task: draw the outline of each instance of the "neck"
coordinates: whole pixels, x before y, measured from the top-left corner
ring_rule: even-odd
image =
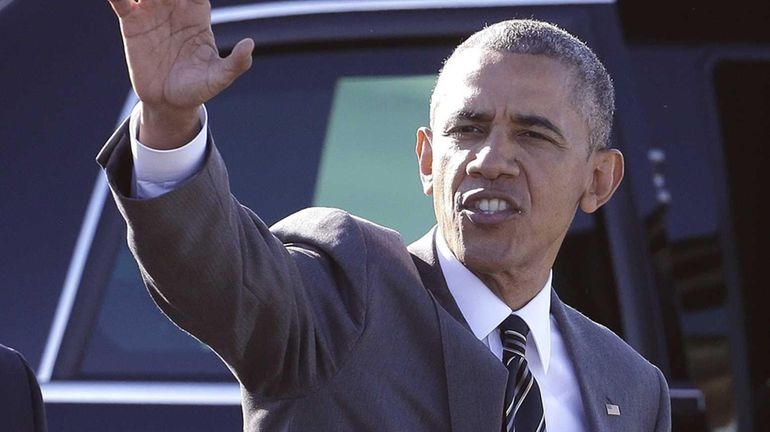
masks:
[[[493,274],[486,274],[474,273],[492,292],[514,311],[520,309],[532,300],[544,287],[548,279],[550,272],[550,268],[536,272],[505,272]]]

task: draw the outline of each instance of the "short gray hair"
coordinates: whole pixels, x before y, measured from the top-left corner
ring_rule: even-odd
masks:
[[[462,50],[473,48],[479,48],[518,54],[540,55],[552,58],[560,61],[572,69],[576,82],[572,101],[589,125],[589,151],[607,147],[609,142],[615,106],[612,80],[603,65],[590,48],[576,37],[555,25],[540,21],[524,19],[503,21],[487,27],[475,33],[458,46],[445,62],[431,97],[430,113],[432,121],[437,100],[436,89],[443,73],[455,55]]]

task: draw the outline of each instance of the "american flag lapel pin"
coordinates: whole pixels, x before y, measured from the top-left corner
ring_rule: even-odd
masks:
[[[610,404],[606,404],[606,406],[607,414],[611,416],[620,416],[620,409],[618,405]]]

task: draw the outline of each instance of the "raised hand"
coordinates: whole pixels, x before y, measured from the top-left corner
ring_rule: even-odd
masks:
[[[142,123],[140,129],[140,140],[151,147],[160,148],[171,148],[185,144],[198,130],[198,110],[201,104],[216,96],[251,66],[251,54],[254,44],[250,38],[239,42],[228,57],[220,58],[210,24],[210,2],[202,0],[109,0],[120,21],[127,63],[133,87],[143,104]]]

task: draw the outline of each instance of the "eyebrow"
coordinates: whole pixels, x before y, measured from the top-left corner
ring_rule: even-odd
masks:
[[[477,121],[484,122],[488,122],[492,120],[494,116],[488,113],[480,112],[469,110],[460,110],[453,113],[449,118],[464,120]]]
[[[549,120],[545,117],[537,115],[531,114],[526,115],[520,114],[516,114],[512,116],[512,120],[517,123],[530,127],[539,127],[547,129],[559,136],[563,140],[565,139],[563,134],[559,128]]]
[[[530,127],[540,127],[551,131],[563,140],[565,139],[561,129],[547,118],[536,114],[514,114],[510,119],[515,123]],[[482,122],[489,122],[493,120],[494,116],[489,113],[470,110],[460,110],[453,113],[449,118],[457,120],[464,120]]]

